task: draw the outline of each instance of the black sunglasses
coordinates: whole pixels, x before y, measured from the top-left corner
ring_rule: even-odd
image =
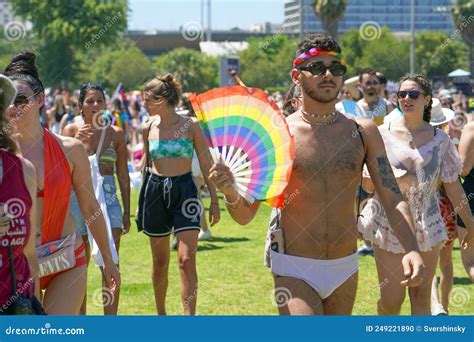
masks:
[[[397,97],[400,99],[404,99],[408,95],[410,99],[416,100],[422,93],[418,91],[414,90],[410,91],[398,91],[397,93]]]
[[[90,88],[98,88],[103,89],[103,84],[101,83],[93,83],[87,82],[89,83],[84,83],[81,85],[81,89]]]
[[[323,75],[329,70],[333,76],[340,76],[344,75],[347,71],[347,67],[344,65],[340,63],[333,63],[329,66],[327,66],[322,62],[317,62],[309,65],[305,67],[303,66],[298,69],[304,71],[309,71],[311,74],[320,76]]]
[[[32,96],[28,96],[24,94],[18,94],[15,98],[13,104],[16,107],[23,105],[25,105],[29,104],[29,98]]]

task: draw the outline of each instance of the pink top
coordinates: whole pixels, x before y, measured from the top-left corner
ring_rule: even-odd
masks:
[[[11,284],[11,275],[9,257],[7,246],[10,245],[13,254],[15,275],[17,291],[31,298],[34,293],[34,286],[24,249],[28,242],[31,229],[31,225],[29,217],[32,201],[24,180],[23,169],[20,159],[0,148],[0,159],[2,157],[3,173],[0,185],[0,227],[6,225],[10,226],[5,233],[0,233],[0,309],[2,309],[2,305],[7,304],[13,295],[13,290]]]
[[[407,142],[401,140],[390,132],[387,125],[381,125],[379,130],[384,141],[387,156],[394,172],[399,188],[408,202],[414,221],[418,243],[421,251],[428,251],[439,242],[448,239],[441,215],[438,202],[437,185],[440,180],[445,183],[456,182],[462,171],[462,165],[454,145],[449,137],[444,131],[436,129],[436,133],[432,139],[417,149],[410,148]],[[395,253],[401,253],[405,252],[391,228],[377,193],[373,197],[367,200],[367,204],[362,211],[359,223],[359,230],[363,235],[365,239],[374,243],[383,249]],[[370,177],[365,169],[364,177]]]

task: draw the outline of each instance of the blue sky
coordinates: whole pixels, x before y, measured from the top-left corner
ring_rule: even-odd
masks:
[[[188,22],[195,21],[200,22],[201,18],[201,0],[128,0],[130,10],[129,17],[129,30],[150,30],[154,29],[163,30],[177,30],[183,25]],[[212,15],[211,22],[213,29],[230,29],[234,27],[239,27],[243,29],[249,29],[252,24],[268,22],[275,23],[282,23],[284,15],[284,0],[211,0]],[[205,18],[207,18],[207,7],[205,13]],[[207,26],[207,19],[204,25]],[[205,5],[208,0],[204,0]]]

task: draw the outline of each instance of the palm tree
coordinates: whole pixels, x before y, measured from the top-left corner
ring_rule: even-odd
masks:
[[[323,27],[333,38],[337,40],[338,36],[338,32],[337,27],[338,22],[344,13],[347,6],[348,0],[314,0],[313,5],[314,11],[316,16],[321,20]]]
[[[463,40],[467,45],[469,49],[469,67],[471,74],[471,78],[474,74],[474,3],[470,0],[457,0],[455,5],[452,8],[452,13],[454,20],[455,25],[461,34]]]

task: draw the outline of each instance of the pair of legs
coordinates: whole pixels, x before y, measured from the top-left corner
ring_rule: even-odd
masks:
[[[187,230],[176,233],[178,244],[178,256],[181,284],[181,297],[185,315],[195,315],[196,309],[198,283],[197,282],[196,259],[197,246],[199,230]],[[162,237],[150,237],[150,242],[153,260],[152,279],[154,290],[156,307],[158,315],[166,315],[166,307],[165,303],[168,285],[168,273],[170,254],[169,235]]]
[[[280,299],[279,296],[285,297],[284,302],[278,305],[279,315],[351,315],[354,304],[357,289],[358,271],[351,276],[328,297],[323,300],[320,296],[309,284],[302,280],[293,277],[281,276],[274,277],[276,303],[279,303]],[[278,293],[281,289],[282,293]]]
[[[396,254],[379,248],[374,245],[374,252],[380,286],[380,292],[381,296],[378,302],[378,315],[399,315],[403,303],[406,295],[406,288],[399,283],[405,279],[402,266],[402,260],[403,254]],[[431,310],[430,306],[431,300],[431,288],[437,265],[442,242],[432,247],[431,251],[421,253],[425,267],[425,273],[421,284],[417,287],[410,287],[408,290],[411,306],[411,315],[431,315]]]
[[[68,270],[59,274],[48,283],[42,297],[43,306],[48,315],[76,315],[80,314],[81,305],[86,292],[87,282],[87,265],[83,265]],[[81,257],[85,256],[85,250],[77,257]]]
[[[117,289],[115,293],[111,295],[110,291],[107,289],[103,273],[103,269],[101,266],[102,280],[103,299],[104,307],[104,315],[117,315],[120,293],[120,288]],[[121,241],[122,229],[117,228],[113,228],[112,233],[117,251],[119,255],[120,241]],[[83,235],[82,238],[86,246],[87,264],[88,266],[90,259],[91,254],[90,247],[87,235]],[[87,311],[87,289],[86,289],[82,303],[80,311],[80,315],[86,315]]]

